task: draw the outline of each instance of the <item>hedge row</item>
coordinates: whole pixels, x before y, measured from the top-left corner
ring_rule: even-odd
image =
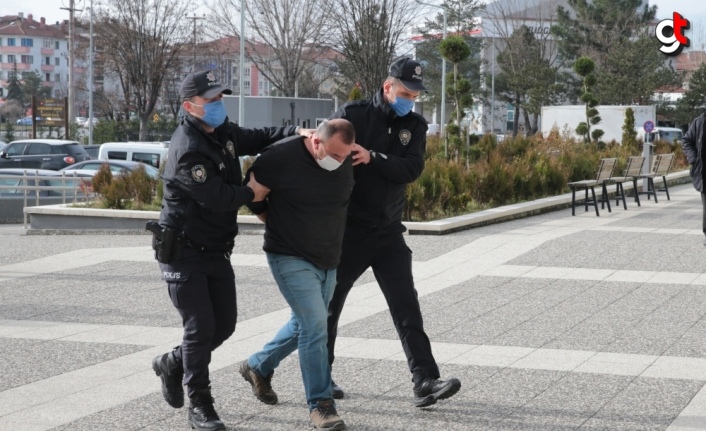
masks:
[[[614,143],[597,150],[592,146],[552,134],[549,138],[519,136],[507,139],[498,144],[490,134],[485,136],[458,160],[445,160],[441,139],[431,136],[427,143],[426,166],[420,178],[408,186],[404,220],[423,221],[454,216],[499,206],[551,196],[568,192],[568,182],[594,178],[599,160],[603,158],[619,158],[614,174],[619,174],[625,167],[628,156],[641,156],[641,149],[621,146]],[[675,152],[674,170],[685,169],[688,165],[680,146],[665,142],[658,142],[654,150],[656,154]]]

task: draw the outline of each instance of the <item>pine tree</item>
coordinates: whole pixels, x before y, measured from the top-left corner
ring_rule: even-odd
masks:
[[[23,96],[21,88],[21,83],[18,75],[17,64],[18,63],[14,62],[12,70],[9,75],[8,86],[8,92],[6,100],[15,100],[22,104],[23,102]]]

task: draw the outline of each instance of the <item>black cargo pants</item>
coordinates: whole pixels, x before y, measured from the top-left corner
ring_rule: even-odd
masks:
[[[192,396],[195,390],[207,388],[210,384],[208,367],[211,361],[211,353],[233,334],[237,319],[235,280],[233,269],[230,261],[223,252],[207,251],[203,252],[186,248],[181,251],[179,259],[168,264],[159,263],[163,278],[167,283],[169,296],[182,318],[184,333],[182,343],[174,351],[176,358],[182,362],[184,371],[184,383],[188,388],[188,395]]]
[[[328,332],[328,341],[329,363],[333,364],[338,322],[347,296],[356,280],[361,276],[368,267],[372,267],[374,275],[386,300],[416,386],[428,378],[439,378],[439,370],[432,353],[430,342],[423,328],[423,320],[412,273],[412,253],[400,232],[386,233],[350,225],[346,230],[343,243],[341,261],[337,269],[337,282],[332,300],[329,305]]]

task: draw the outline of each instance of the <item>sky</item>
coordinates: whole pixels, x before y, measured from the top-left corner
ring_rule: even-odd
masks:
[[[26,16],[31,13],[36,21],[41,17],[45,17],[48,23],[54,23],[68,18],[69,12],[60,8],[69,6],[69,0],[0,0],[0,16],[9,15],[15,15],[19,12],[23,12]],[[676,11],[692,21],[692,29],[699,21],[706,27],[706,11],[703,6],[703,0],[650,0],[650,5],[658,5],[658,17],[661,18],[671,17],[672,12]],[[91,0],[74,0],[76,8],[81,9],[90,5]],[[192,4],[205,4],[205,0],[191,0]],[[430,0],[430,2],[440,3],[439,0]],[[97,4],[99,0],[93,0]],[[205,8],[200,12],[206,12]]]

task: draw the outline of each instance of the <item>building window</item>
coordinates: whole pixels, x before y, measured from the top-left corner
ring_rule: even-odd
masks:
[[[0,87],[0,97],[3,97],[4,95],[4,88]]]
[[[50,73],[46,73],[45,76],[45,80],[47,81],[51,81],[51,75]]]
[[[60,82],[61,81],[60,76],[60,74],[58,73],[55,74],[55,79],[53,79],[57,82]]]
[[[250,77],[251,75],[251,70],[250,68],[246,68],[245,70],[244,68],[244,74],[246,77]]]
[[[52,40],[50,39],[44,39],[43,43],[43,47],[46,48],[51,48],[52,46]]]
[[[2,55],[0,55],[0,63],[2,63]]]
[[[15,38],[8,38],[7,41],[7,46],[15,46]]]
[[[250,88],[250,82],[251,81],[248,80],[244,81],[244,87]]]
[[[59,46],[59,41],[55,41],[55,49],[57,49],[57,50],[61,48],[59,48],[60,44]]]
[[[45,57],[45,64],[47,65],[51,65],[51,58],[49,57]]]
[[[22,55],[21,58],[21,63],[24,64],[33,64],[33,56],[31,55]]]
[[[33,47],[33,39],[29,38],[21,38],[21,46],[26,47]]]
[[[60,66],[60,58],[56,57],[55,56],[55,60],[54,62],[55,66]]]
[[[2,71],[0,71],[0,80],[4,80],[5,76],[4,77],[4,72]]]
[[[10,63],[15,63],[16,61],[16,56],[11,54],[7,56],[7,62]]]

